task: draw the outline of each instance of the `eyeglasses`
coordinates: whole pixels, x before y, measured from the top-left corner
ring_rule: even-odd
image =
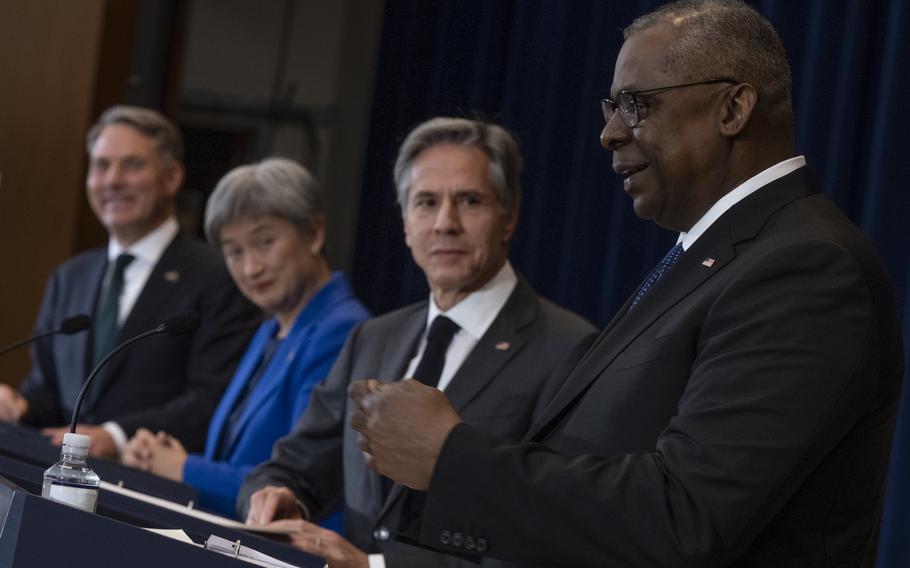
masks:
[[[616,95],[614,99],[606,98],[602,99],[601,103],[604,119],[608,123],[618,108],[623,124],[629,128],[633,128],[648,116],[649,105],[639,99],[639,95],[655,93],[661,91],[701,85],[720,83],[739,83],[740,81],[729,78],[716,78],[707,80],[634,91],[622,91]]]

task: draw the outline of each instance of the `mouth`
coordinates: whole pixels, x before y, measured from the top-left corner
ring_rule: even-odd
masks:
[[[431,251],[431,256],[441,258],[453,258],[464,254],[464,251],[460,249],[451,249],[447,248],[443,249],[442,248]]]
[[[617,164],[613,166],[614,172],[619,175],[625,179],[629,178],[635,174],[642,171],[648,167],[647,164],[639,164],[635,165],[625,164]]]
[[[128,195],[118,194],[109,195],[103,196],[102,200],[102,204],[106,207],[119,207],[128,205],[132,204],[134,200],[131,196]]]

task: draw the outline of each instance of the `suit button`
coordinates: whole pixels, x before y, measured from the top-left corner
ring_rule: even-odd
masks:
[[[390,533],[388,528],[384,526],[380,526],[373,531],[373,536],[375,540],[380,541],[386,541],[390,538]]]
[[[440,534],[440,535],[439,539],[442,544],[447,545],[451,542],[451,536],[449,531],[445,530],[443,530]]]
[[[453,546],[457,547],[461,547],[463,543],[463,537],[462,533],[458,532],[456,532],[452,535],[452,539],[451,541]]]
[[[464,544],[464,548],[469,551],[474,550],[475,546],[475,541],[473,537],[469,536],[468,535],[465,539]]]
[[[486,551],[488,547],[488,545],[486,539],[482,538],[477,538],[475,547],[478,552],[482,553]]]

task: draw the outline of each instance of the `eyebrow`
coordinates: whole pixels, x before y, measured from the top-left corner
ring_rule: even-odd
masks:
[[[265,231],[274,229],[275,228],[265,223],[262,223],[257,225],[252,229],[246,233],[246,235],[255,236]],[[226,239],[219,239],[222,245],[228,244],[232,244],[234,241],[234,239],[228,238]]]

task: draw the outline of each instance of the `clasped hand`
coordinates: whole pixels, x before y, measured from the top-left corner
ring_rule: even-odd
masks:
[[[187,453],[180,441],[167,433],[160,431],[156,434],[145,428],[139,428],[123,450],[123,462],[128,465],[164,477],[177,481],[183,481],[183,468],[187,458]]]

